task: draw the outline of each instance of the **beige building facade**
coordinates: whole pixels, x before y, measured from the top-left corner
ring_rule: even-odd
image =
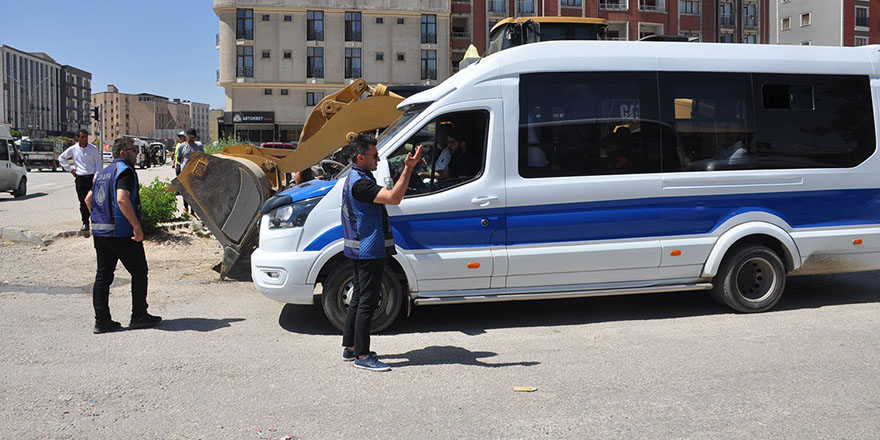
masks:
[[[339,90],[358,78],[363,78],[372,84],[400,85],[409,84],[436,85],[450,75],[450,0],[419,0],[363,1],[277,0],[270,3],[255,1],[214,0],[214,10],[220,20],[217,46],[219,53],[218,85],[224,87],[226,98],[223,134],[254,142],[297,141],[303,124],[314,107],[323,97]]]
[[[92,137],[97,142],[103,134],[104,144],[111,144],[114,139],[124,136],[134,136],[147,139],[167,140],[176,139],[175,134],[190,127],[192,123],[190,115],[190,106],[177,100],[172,101],[165,97],[146,93],[138,94],[121,93],[114,85],[108,85],[107,90],[103,92],[93,93],[91,103],[93,108],[98,108],[101,118],[101,123],[93,120],[91,129]]]
[[[35,138],[62,134],[65,127],[59,116],[61,112],[61,102],[60,98],[62,66],[47,54],[39,52],[25,52],[3,44],[0,48],[0,72],[2,72],[2,97],[0,97],[0,117],[6,126],[20,130],[23,135]]]

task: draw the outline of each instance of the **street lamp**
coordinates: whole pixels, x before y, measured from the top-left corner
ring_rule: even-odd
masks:
[[[34,124],[31,116],[33,115],[34,109],[32,96],[34,89],[39,89],[43,82],[51,78],[51,75],[48,75],[39,81],[33,89],[26,88],[22,83],[11,75],[7,73],[7,77],[18,85],[19,89],[19,95],[25,97],[25,107],[26,111],[24,124],[30,128],[30,137],[33,138]],[[41,112],[42,114],[42,107]]]

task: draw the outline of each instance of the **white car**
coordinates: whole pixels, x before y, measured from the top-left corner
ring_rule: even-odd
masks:
[[[15,198],[26,196],[27,180],[27,174],[22,157],[18,148],[14,143],[9,131],[6,127],[0,126],[0,191],[10,191]]]

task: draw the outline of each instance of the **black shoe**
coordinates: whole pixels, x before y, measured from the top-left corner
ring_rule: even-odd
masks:
[[[162,320],[162,318],[158,316],[154,316],[149,314],[144,315],[136,318],[132,317],[129,327],[133,329],[146,328],[153,327],[159,324]]]
[[[84,231],[82,232],[88,231],[90,230],[90,226],[89,223],[83,223],[80,229],[80,231]]]
[[[100,324],[96,323],[93,330],[93,334],[100,334],[104,333],[113,332],[121,329],[122,327],[120,323],[115,321],[111,321],[109,322]]]

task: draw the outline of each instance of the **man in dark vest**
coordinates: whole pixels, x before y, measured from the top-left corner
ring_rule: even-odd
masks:
[[[348,308],[343,331],[343,360],[354,360],[355,367],[376,371],[389,371],[390,366],[378,360],[376,354],[370,351],[370,335],[373,313],[379,302],[385,259],[396,253],[389,218],[384,204],[399,205],[403,198],[412,172],[420,158],[421,146],[417,147],[415,154],[409,153],[405,159],[403,172],[391,190],[377,185],[373,174],[379,161],[375,138],[361,133],[349,145],[352,167],[344,186],[342,200],[342,222],[344,241],[344,255],[354,262],[353,292]]]
[[[91,191],[86,195],[86,203],[89,208],[92,221],[91,226],[97,257],[97,269],[93,292],[93,304],[95,311],[95,334],[120,330],[121,324],[111,319],[109,307],[109,289],[113,280],[117,262],[121,260],[123,265],[131,275],[132,311],[129,328],[140,328],[153,327],[161,321],[161,317],[147,314],[147,266],[143,244],[143,232],[141,226],[141,208],[137,175],[134,169],[137,152],[130,138],[120,138],[115,140],[112,150],[114,161],[96,175]]]

